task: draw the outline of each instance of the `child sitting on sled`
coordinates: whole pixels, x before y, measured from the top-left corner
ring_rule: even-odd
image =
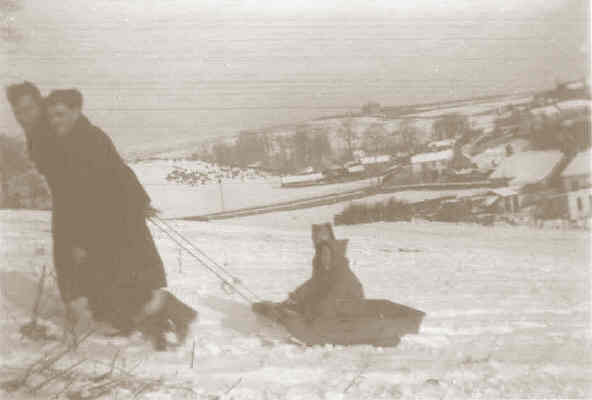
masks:
[[[295,312],[304,316],[308,322],[320,317],[334,317],[337,313],[341,302],[364,298],[363,288],[359,280],[349,267],[349,262],[345,255],[348,240],[336,240],[330,223],[312,225],[312,238],[315,249],[315,254],[312,261],[312,277],[290,293],[287,299],[282,303],[261,302],[253,305],[254,311],[280,320],[285,313]]]

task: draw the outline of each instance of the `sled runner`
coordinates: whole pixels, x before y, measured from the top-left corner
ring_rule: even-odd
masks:
[[[328,344],[347,345],[368,344],[376,346],[389,347],[395,346],[400,342],[400,338],[407,334],[416,334],[425,315],[423,312],[403,305],[394,303],[387,300],[371,299],[362,299],[351,301],[341,301],[337,306],[337,315],[330,317],[323,316],[309,319],[300,313],[284,306],[280,303],[264,302],[255,303],[252,308],[254,312],[283,325],[292,336],[308,345],[319,345]]]

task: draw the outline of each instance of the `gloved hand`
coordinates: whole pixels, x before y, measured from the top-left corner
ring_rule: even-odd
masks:
[[[145,209],[145,210],[144,214],[146,218],[150,218],[155,217],[159,215],[161,211],[154,207],[150,205]]]

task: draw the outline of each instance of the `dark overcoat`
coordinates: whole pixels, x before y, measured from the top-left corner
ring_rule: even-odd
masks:
[[[88,297],[90,307],[97,319],[105,319],[117,325],[125,325],[149,298],[152,290],[166,286],[166,279],[163,265],[145,220],[145,212],[149,205],[150,199],[134,173],[125,163],[106,134],[83,116],[77,121],[72,132],[64,137],[44,135],[32,142],[31,155],[40,172],[45,176],[52,195],[52,231],[54,243],[54,260],[59,287],[63,300],[67,302],[81,296]],[[71,250],[76,247],[84,249],[88,255],[82,264],[75,264]]]

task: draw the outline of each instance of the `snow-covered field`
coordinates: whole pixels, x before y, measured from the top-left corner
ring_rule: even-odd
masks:
[[[82,380],[105,373],[117,353],[115,377],[120,369],[132,370],[135,377],[154,380],[139,388],[119,387],[103,398],[290,399],[339,399],[590,398],[591,355],[589,234],[578,232],[417,222],[413,223],[383,223],[335,228],[338,238],[350,238],[349,258],[369,297],[390,299],[427,312],[420,334],[405,337],[397,348],[374,348],[369,346],[308,348],[287,342],[280,328],[256,320],[239,298],[227,294],[213,275],[195,264],[161,233],[154,231],[157,243],[166,264],[171,290],[200,311],[200,321],[195,324],[187,344],[167,353],[154,353],[137,335],[128,340],[92,336],[63,361],[62,369],[82,358],[88,361],[74,369]],[[297,212],[273,214],[215,223],[170,222],[219,263],[223,264],[262,298],[278,300],[310,274],[312,252],[309,227],[313,209],[298,212],[304,219],[290,225]],[[1,210],[0,215],[0,270],[5,278],[8,270],[38,272],[43,263],[51,264],[51,242],[48,213]],[[2,295],[2,334],[0,370],[6,378],[53,346],[21,338],[17,328],[29,315]],[[38,389],[37,398],[49,398],[61,390],[58,377]],[[190,367],[193,342],[195,346],[194,368]],[[13,394],[16,398],[32,397],[21,391]],[[60,396],[72,394],[75,385]],[[318,215],[328,208],[317,208]]]
[[[158,160],[136,163],[130,165],[150,195],[154,206],[161,210],[164,217],[183,217],[200,215],[222,211],[248,207],[260,206],[273,203],[296,200],[366,187],[372,182],[376,182],[376,179],[355,181],[346,183],[305,187],[295,189],[281,187],[280,177],[259,178],[250,180],[234,179],[228,179],[221,184],[209,184],[197,186],[186,185],[167,181],[165,176],[177,166],[193,169],[199,162]]]

